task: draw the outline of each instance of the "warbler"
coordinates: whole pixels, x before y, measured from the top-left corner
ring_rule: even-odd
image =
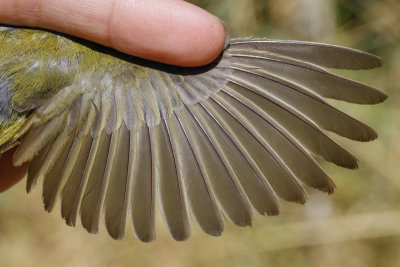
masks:
[[[136,58],[91,42],[61,34],[38,29],[4,26],[0,30],[0,150],[3,155],[12,151],[13,166],[28,164],[27,185],[28,193],[39,180],[43,180],[43,198],[45,209],[51,211],[58,199],[61,198],[61,212],[68,225],[75,225],[78,216],[87,232],[96,233],[104,213],[106,230],[115,239],[123,238],[126,231],[127,219],[131,218],[134,231],[139,240],[148,242],[155,239],[156,212],[159,208],[170,233],[175,240],[186,240],[190,234],[190,215],[206,233],[216,236],[220,235],[224,227],[224,216],[233,223],[240,226],[251,225],[255,212],[265,215],[277,215],[281,209],[279,199],[301,203],[307,200],[305,185],[329,193],[334,192],[335,184],[317,162],[316,157],[350,169],[357,169],[357,158],[326,134],[326,130],[353,140],[365,142],[377,138],[377,133],[373,129],[329,104],[325,99],[330,98],[358,104],[377,104],[388,98],[385,93],[368,85],[338,76],[326,69],[370,69],[382,65],[379,57],[354,49],[319,43],[248,38],[232,39],[217,60],[207,66],[195,68],[178,67]],[[0,161],[10,160],[9,156],[3,156]],[[9,175],[2,171],[0,176]]]

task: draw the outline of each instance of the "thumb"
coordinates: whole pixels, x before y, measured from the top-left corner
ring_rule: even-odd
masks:
[[[224,27],[217,17],[196,6],[181,0],[42,0],[2,0],[0,4],[0,23],[37,27],[53,30],[84,38],[132,55],[152,60],[180,66],[200,66],[211,62],[219,55],[223,48],[225,40],[225,32]]]
[[[0,193],[1,193],[9,188],[15,184],[23,178],[24,178],[27,173],[29,165],[29,163],[25,163],[21,166],[15,167],[13,164],[12,156],[16,149],[16,146],[0,155]]]

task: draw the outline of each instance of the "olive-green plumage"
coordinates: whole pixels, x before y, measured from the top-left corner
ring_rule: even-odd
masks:
[[[1,47],[0,52],[1,63],[0,76],[7,85],[2,87],[2,94],[12,96],[9,103],[0,102],[10,110],[12,115],[5,120],[0,120],[0,146],[10,147],[6,142],[15,142],[13,138],[16,134],[16,130],[22,125],[28,112],[38,107],[63,88],[70,87],[73,99],[83,92],[86,87],[97,86],[96,81],[102,80],[105,76],[112,80],[119,80],[127,84],[131,84],[146,76],[146,67],[133,64],[127,61],[131,57],[121,54],[122,59],[106,53],[112,51],[104,47],[70,37],[64,37],[40,30],[2,27],[0,38]],[[96,50],[90,48],[83,43],[91,44]],[[76,82],[81,81],[82,85]]]
[[[68,225],[74,225],[79,216],[83,226],[91,233],[97,233],[101,217],[104,213],[106,229],[113,238],[121,238],[125,235],[127,218],[131,217],[134,231],[140,240],[149,241],[155,239],[155,215],[158,207],[171,234],[176,240],[185,240],[190,234],[189,216],[193,218],[206,233],[220,235],[224,227],[223,215],[234,224],[241,226],[251,225],[254,212],[271,215],[278,214],[280,210],[279,198],[304,204],[307,198],[306,185],[330,193],[334,192],[335,184],[318,164],[315,157],[324,159],[346,168],[357,168],[357,159],[324,132],[329,131],[354,140],[369,141],[378,137],[373,129],[330,105],[324,98],[331,98],[359,104],[373,104],[385,101],[386,95],[373,87],[335,75],[324,68],[367,69],[381,66],[378,57],[353,49],[316,43],[259,39],[235,39],[214,63],[200,68],[181,68],[135,58],[86,41],[41,30],[10,27],[0,27],[0,153],[18,144],[14,157],[15,166],[30,161],[27,183],[28,192],[39,180],[43,179],[43,198],[46,210],[51,210],[60,197],[62,215]]]

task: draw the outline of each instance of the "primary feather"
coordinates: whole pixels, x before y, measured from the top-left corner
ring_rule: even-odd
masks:
[[[373,129],[330,105],[324,98],[331,98],[359,104],[376,104],[386,99],[386,95],[373,87],[335,75],[324,68],[368,69],[380,66],[380,58],[361,51],[337,46],[305,42],[258,39],[234,39],[218,60],[209,65],[198,68],[182,68],[135,58],[86,41],[41,30],[10,27],[0,27],[0,152],[18,144],[14,157],[15,166],[31,161],[27,182],[28,192],[39,180],[43,179],[43,198],[46,210],[51,210],[60,197],[62,215],[69,225],[75,225],[78,215],[84,227],[91,233],[97,232],[103,213],[107,231],[113,238],[120,239],[125,235],[127,219],[131,218],[135,234],[142,241],[155,240],[155,215],[158,207],[172,236],[178,240],[185,240],[190,235],[189,214],[204,231],[212,235],[220,235],[224,227],[223,215],[234,224],[241,226],[251,225],[255,211],[261,214],[276,215],[281,209],[279,199],[303,203],[308,199],[304,184],[332,194],[336,185],[313,158],[318,157],[347,168],[357,168],[357,160],[352,154],[328,136],[325,130],[359,141],[369,141],[378,137]]]

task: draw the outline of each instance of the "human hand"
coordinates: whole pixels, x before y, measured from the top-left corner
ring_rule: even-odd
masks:
[[[184,1],[178,0],[73,0],[2,0],[0,4],[0,23],[43,28],[61,32],[87,39],[135,56],[170,64],[184,66],[195,66],[204,65],[213,61],[220,53],[223,48],[225,40],[225,30],[219,19],[200,8]],[[28,164],[18,167],[14,167],[12,161],[13,149],[0,156],[8,158],[0,162],[0,168],[1,172],[8,175],[0,175],[0,192],[5,191],[24,177],[28,169]]]
[[[44,28],[69,34],[93,41],[126,53],[147,59],[180,66],[200,66],[212,62],[219,55],[223,48],[225,40],[225,30],[220,20],[203,9],[181,0],[50,0],[2,0],[0,4],[0,23]]]

